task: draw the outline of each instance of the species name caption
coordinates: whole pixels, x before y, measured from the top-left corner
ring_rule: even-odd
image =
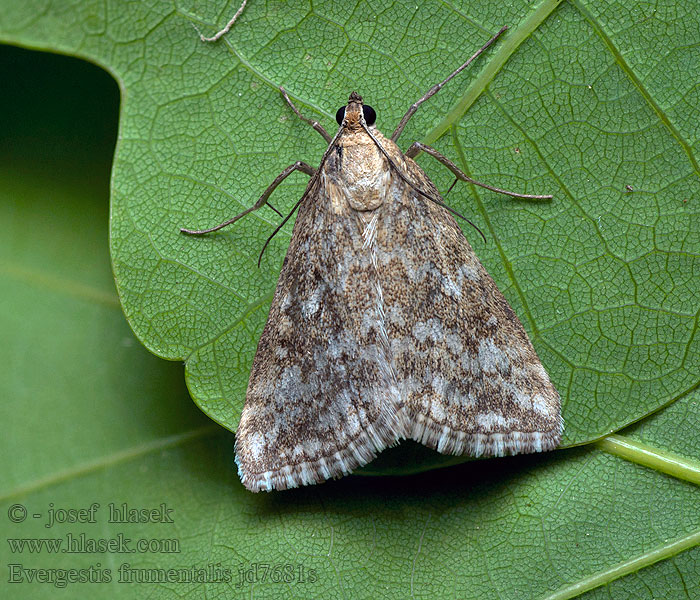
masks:
[[[60,589],[76,584],[125,583],[159,583],[173,584],[222,583],[231,584],[238,588],[262,583],[305,584],[320,581],[317,570],[302,563],[240,562],[223,564],[219,562],[200,565],[190,563],[161,565],[159,561],[173,560],[182,561],[181,555],[190,556],[179,537],[137,537],[129,532],[144,531],[142,526],[166,528],[157,531],[175,531],[175,509],[164,503],[152,507],[134,506],[125,502],[102,504],[94,502],[86,506],[76,507],[56,506],[51,502],[45,510],[38,512],[30,511],[25,504],[14,503],[7,509],[7,519],[16,527],[26,523],[38,523],[42,529],[51,530],[54,537],[7,537],[6,542],[12,559],[7,563],[7,584],[48,584]],[[47,556],[75,556],[78,561],[81,555],[135,555],[132,562],[115,563],[113,559],[104,558],[101,562],[67,568],[39,566],[31,563]],[[111,527],[112,537],[96,537],[90,534],[96,525],[103,532],[105,523],[125,527],[124,532],[117,532]],[[137,565],[138,556],[149,555],[147,567]],[[66,528],[86,526],[83,530],[66,531]],[[185,542],[197,543],[188,538]]]
[[[339,127],[334,137],[317,121],[304,117],[283,88],[279,90],[292,111],[329,143],[318,168],[299,161],[285,168],[251,208],[212,228],[180,230],[193,236],[212,233],[267,205],[271,193],[290,174],[298,170],[311,177],[303,195],[263,245],[260,258],[271,239],[299,209],[266,324],[257,347],[235,443],[236,462],[242,484],[252,492],[288,489],[342,476],[371,461],[383,449],[403,439],[413,439],[441,453],[490,457],[552,450],[558,446],[563,429],[560,398],[517,316],[484,268],[452,215],[468,220],[444,203],[439,191],[413,159],[422,151],[438,160],[460,180],[513,197],[531,200],[551,200],[551,195],[518,194],[473,180],[434,148],[415,141],[404,154],[396,142],[417,108],[469,65],[508,29],[504,27],[468,60],[411,106],[388,139],[375,127],[376,112],[354,91],[336,116]]]

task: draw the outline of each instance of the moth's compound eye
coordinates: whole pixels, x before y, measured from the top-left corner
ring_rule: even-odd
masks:
[[[368,126],[373,126],[376,121],[376,112],[372,107],[367,105],[363,105],[363,114],[365,121]]]
[[[345,111],[346,107],[342,106],[336,113],[336,117],[335,117],[338,124],[339,125],[341,125],[345,115]]]

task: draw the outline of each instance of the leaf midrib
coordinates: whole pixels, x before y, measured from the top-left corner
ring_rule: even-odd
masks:
[[[615,580],[672,557],[679,553],[700,545],[700,530],[696,530],[690,534],[667,543],[608,568],[569,584],[542,600],[566,600],[577,597],[588,591],[608,584]]]

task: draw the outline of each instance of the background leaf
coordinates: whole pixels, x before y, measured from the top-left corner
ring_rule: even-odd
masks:
[[[648,8],[567,3],[514,8],[421,4],[303,6],[253,2],[224,44],[203,46],[191,32],[191,21],[213,32],[237,7],[138,3],[128,9],[79,1],[57,7],[0,3],[0,35],[4,40],[88,57],[114,72],[123,90],[118,151],[112,182],[112,257],[122,302],[136,334],[159,356],[187,359],[188,385],[208,415],[234,429],[252,357],[287,241],[279,235],[259,272],[251,267],[275,220],[270,212],[209,240],[180,238],[178,226],[213,224],[252,202],[282,167],[299,158],[313,163],[324,150],[321,138],[290,116],[274,89],[283,83],[308,114],[322,118],[330,130],[335,110],[355,88],[378,110],[380,127],[388,132],[411,101],[506,22],[512,26],[510,54],[482,95],[436,145],[479,179],[516,190],[557,194],[552,204],[521,203],[456,187],[448,200],[488,230],[489,244],[476,250],[524,322],[564,398],[568,442],[583,443],[640,418],[679,397],[673,405],[623,434],[692,462],[698,455],[697,367],[697,85],[690,73],[697,71],[697,15],[672,2]],[[352,478],[290,493],[254,496],[241,489],[232,462],[232,439],[189,406],[177,367],[143,354],[121,321],[106,265],[104,181],[89,115],[105,105],[95,80],[57,78],[84,105],[66,105],[45,81],[7,119],[3,148],[2,290],[4,389],[3,515],[18,502],[45,516],[49,505],[79,508],[98,501],[104,511],[96,524],[43,527],[43,519],[6,524],[7,538],[77,535],[179,539],[181,553],[49,555],[13,552],[3,543],[3,564],[19,563],[28,568],[111,568],[115,582],[84,585],[6,584],[13,597],[176,595],[351,598],[436,597],[570,597],[595,585],[610,585],[589,595],[693,597],[698,574],[699,502],[696,487],[590,447],[467,465],[406,478]],[[401,140],[428,137],[499,60],[498,49],[478,68],[424,106]],[[117,584],[118,567],[126,561],[139,569],[217,565],[231,570],[231,583]],[[171,507],[176,511],[174,524],[107,524],[108,502]],[[293,582],[265,583],[250,567],[262,563],[293,565]],[[301,176],[277,192],[276,207],[289,209],[305,185]],[[517,27],[541,9],[555,11],[530,35],[519,35]],[[439,166],[420,160],[443,191],[451,181]],[[52,109],[41,129],[34,111]],[[413,460],[413,446],[395,459]],[[4,81],[18,81],[23,67]]]

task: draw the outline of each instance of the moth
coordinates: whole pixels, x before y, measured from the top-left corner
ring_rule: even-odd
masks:
[[[551,198],[509,192],[471,180],[457,166],[432,148],[416,141],[405,153],[395,143],[416,109],[462,70],[501,35],[506,27],[453,73],[411,106],[389,139],[375,127],[376,114],[355,91],[337,112],[338,131],[332,138],[319,123],[303,117],[282,87],[281,92],[292,110],[322,135],[329,145],[316,169],[300,160],[283,171],[250,209],[215,227],[202,230],[182,229],[187,234],[211,233],[264,206],[280,181],[296,170],[311,178],[296,207],[298,214],[265,327],[257,347],[235,443],[236,460],[242,484],[252,492],[292,488],[342,476],[371,461],[379,451],[407,437],[445,454],[492,456],[547,451],[558,446],[563,427],[559,397],[518,318],[477,257],[434,184],[413,159],[422,151],[442,161],[459,179],[520,198]]]

